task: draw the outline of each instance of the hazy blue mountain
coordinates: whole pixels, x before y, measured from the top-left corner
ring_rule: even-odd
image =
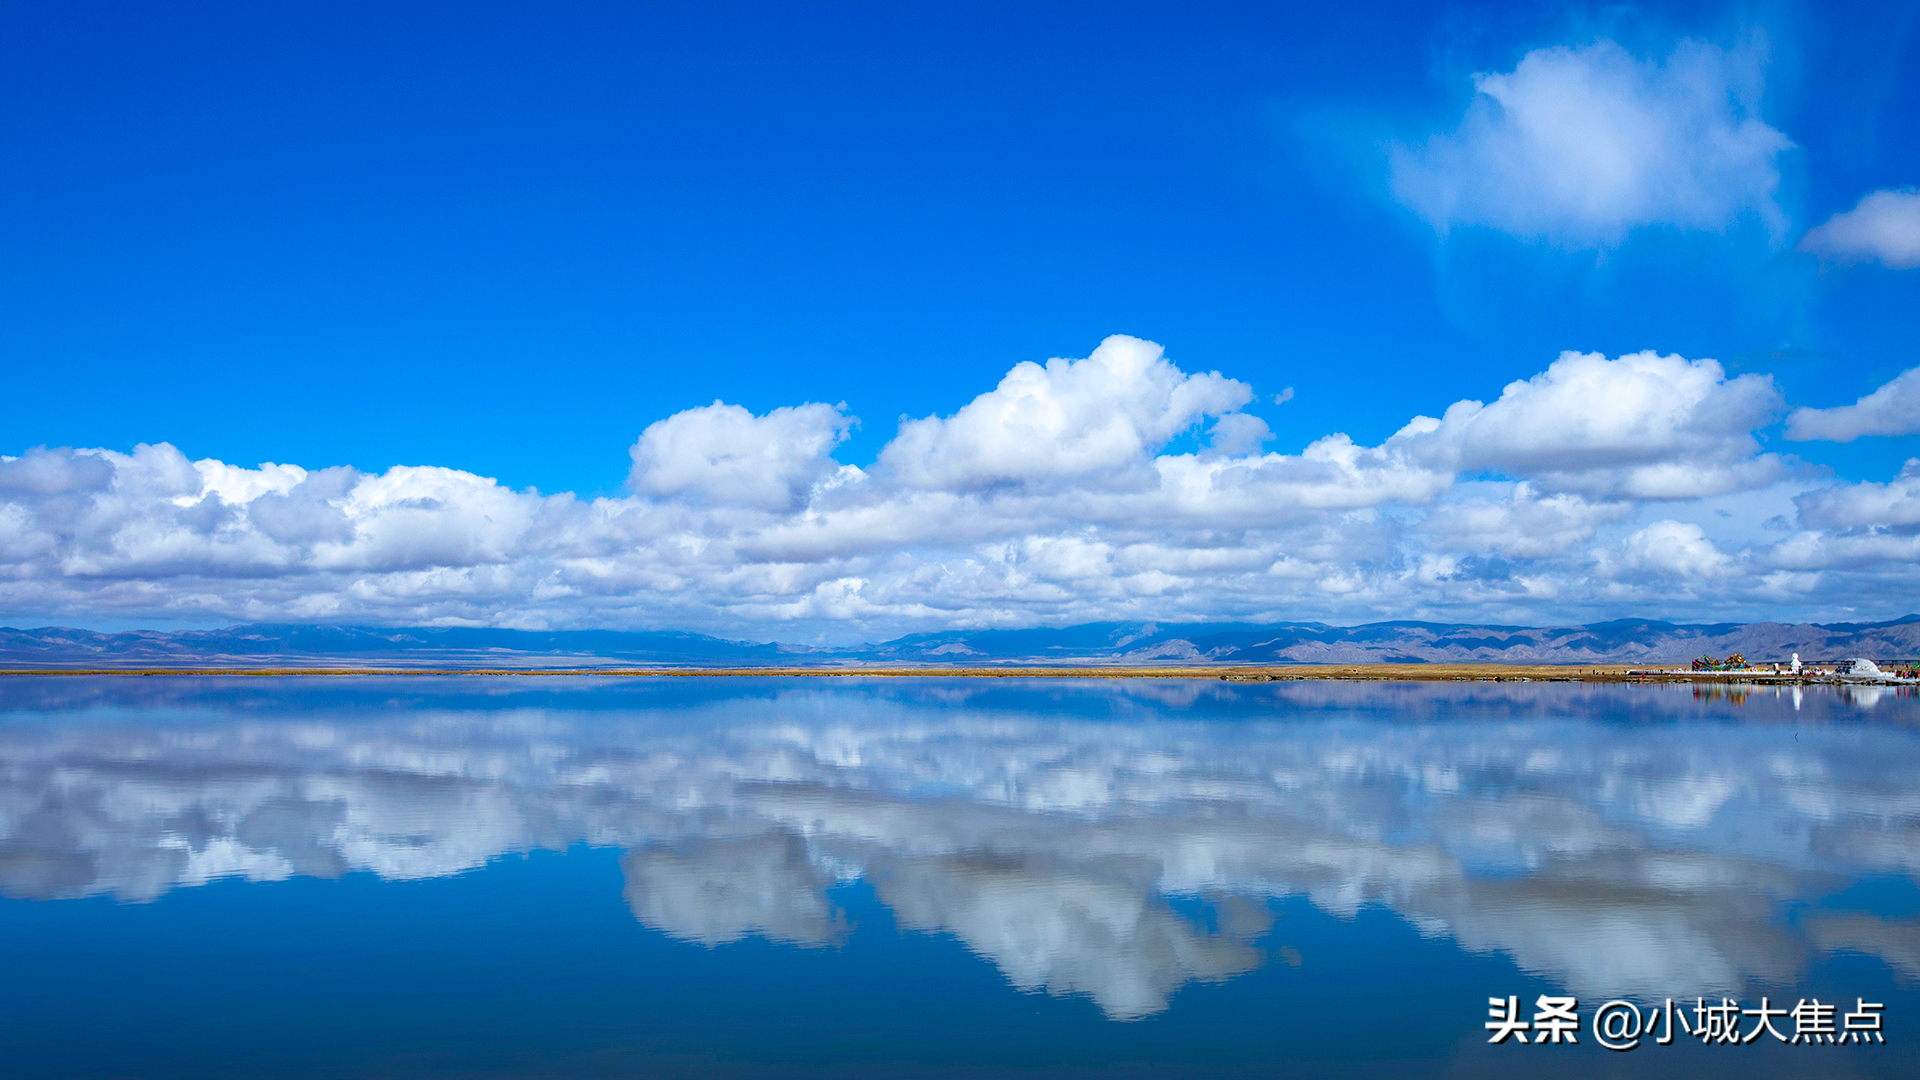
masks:
[[[382,628],[262,624],[201,631],[103,633],[65,628],[0,629],[0,664],[15,666],[269,666],[277,664],[336,666],[495,667],[642,665],[769,665],[811,655],[811,650],[769,643],[755,644],[675,631],[531,631],[476,628]]]
[[[1392,621],[1340,628],[1319,623],[1245,624],[1088,624],[1059,630],[963,631],[913,635],[870,648],[873,659],[927,663],[1002,663],[1026,660],[1116,663],[1182,662],[1232,664],[1397,662],[1581,663],[1681,661],[1705,653],[1743,652],[1753,659],[1785,659],[1794,651],[1809,659],[1861,655],[1891,658],[1920,656],[1920,614],[1894,621],[1868,624],[1675,624],[1646,620],[1620,620],[1583,626],[1533,627]]]
[[[1889,622],[1818,624],[1676,624],[1645,620],[1620,620],[1583,626],[1531,627],[1394,621],[1343,627],[1314,623],[1094,623],[1062,628],[956,631],[910,635],[880,644],[831,649],[738,641],[674,631],[533,631],[475,628],[383,628],[261,624],[199,631],[102,633],[68,628],[0,629],[0,667],[364,666],[451,667],[757,667],[802,665],[1211,664],[1222,665],[1393,662],[1583,663],[1683,661],[1702,653],[1742,652],[1755,661],[1783,660],[1796,651],[1809,660],[1861,655],[1879,659],[1920,657],[1920,614]]]

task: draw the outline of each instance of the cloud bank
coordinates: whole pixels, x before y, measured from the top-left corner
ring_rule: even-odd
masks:
[[[1758,117],[1764,81],[1762,49],[1751,45],[1730,51],[1686,41],[1664,60],[1641,60],[1611,40],[1539,49],[1527,53],[1511,72],[1474,74],[1475,94],[1458,128],[1418,144],[1391,148],[1391,186],[1397,198],[1443,233],[1457,226],[1479,226],[1578,248],[1615,246],[1634,228],[1662,224],[1690,230],[1724,231],[1752,214],[1775,236],[1784,231],[1787,217],[1778,205],[1779,156],[1794,144]]]
[[[1262,450],[1270,435],[1247,385],[1216,372],[1186,373],[1150,342],[1115,336],[1084,359],[1022,364],[954,414],[906,421],[866,469],[832,456],[854,420],[842,406],[808,403],[759,415],[718,401],[647,425],[632,448],[631,495],[591,500],[512,489],[455,468],[401,465],[380,473],[268,463],[249,469],[148,444],[131,451],[38,448],[0,459],[0,611],[51,619],[94,617],[493,625],[684,627],[740,634],[867,635],[959,626],[1009,626],[1111,619],[1414,617],[1524,622],[1653,613],[1679,617],[1894,611],[1915,589],[1920,533],[1879,485],[1820,482],[1755,437],[1786,408],[1770,379],[1668,354],[1566,354],[1489,402],[1459,401],[1371,446],[1333,432],[1292,453]],[[1903,415],[1910,373],[1852,409],[1795,412],[1797,438],[1838,438]],[[1722,526],[1708,509],[1712,499],[1740,494],[1799,508],[1783,536]]]

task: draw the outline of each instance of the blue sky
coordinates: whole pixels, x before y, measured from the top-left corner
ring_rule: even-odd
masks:
[[[0,618],[23,623],[164,625],[258,619],[687,627],[800,639],[1098,618],[1873,618],[1912,610],[1920,387],[1799,432],[1855,437],[1788,439],[1791,409],[1845,407],[1920,364],[1920,270],[1905,268],[1906,192],[1920,185],[1920,13],[1891,4],[1660,7],[1117,5],[1085,7],[347,5],[10,6],[0,17],[0,275],[0,454],[21,478],[0,481]],[[1564,350],[1617,359],[1646,350],[1682,361],[1635,376],[1664,385],[1719,362],[1682,415],[1622,419],[1611,437],[1545,449],[1441,430],[1446,452],[1388,447],[1410,420],[1545,374]],[[997,465],[962,410],[1024,361],[1087,357],[1111,334],[1155,342],[1178,377],[1227,380],[1178,407],[1093,395],[1042,443],[1000,411],[1000,437],[1061,465],[1048,471]],[[1333,433],[1438,475],[1370,499],[1261,495],[1325,512],[1320,520],[1200,509],[1170,525],[1171,459],[1234,456],[1285,472]],[[299,478],[219,481],[210,465],[136,494],[132,455],[144,443],[190,462],[357,469],[302,490],[328,523],[267,524]],[[518,509],[489,515],[449,489],[414,493],[395,465],[495,480]],[[1617,472],[1666,432],[1672,469],[1724,466],[1729,478],[1680,490]],[[1473,542],[1459,522],[1498,504],[1549,543]],[[1074,459],[1067,444],[1125,413],[1125,452]],[[1114,506],[1143,470],[1158,470],[1162,503]],[[947,417],[911,461],[900,422]],[[832,539],[778,539],[840,513]],[[1600,367],[1582,392],[1608,395],[1625,368]],[[715,399],[764,421],[726,427]],[[680,413],[685,438],[641,435]],[[957,535],[940,518],[999,523]],[[735,485],[749,471],[784,495]]]

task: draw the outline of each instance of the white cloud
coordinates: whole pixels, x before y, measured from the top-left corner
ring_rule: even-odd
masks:
[[[1274,437],[1267,424],[1259,418],[1246,413],[1229,413],[1216,420],[1209,432],[1209,444],[1207,452],[1209,456],[1236,457],[1258,452],[1263,445]]]
[[[811,487],[838,469],[829,454],[845,438],[853,421],[840,407],[814,403],[777,409],[756,417],[743,408],[716,400],[712,405],[690,409],[649,425],[629,452],[633,462],[629,484],[636,492],[665,497],[690,497],[713,506],[740,506],[777,512],[789,510],[804,502]]]
[[[1576,495],[1539,496],[1528,483],[1515,484],[1507,499],[1476,498],[1438,506],[1423,527],[1440,538],[1444,546],[1458,550],[1477,552],[1491,551],[1511,558],[1536,559],[1565,554],[1592,540],[1600,527],[1631,517],[1634,507],[1626,502],[1592,503]]]
[[[12,498],[28,498],[67,495],[104,491],[112,481],[115,471],[111,463],[98,454],[85,454],[66,449],[34,448],[18,457],[0,458],[0,492]]]
[[[1465,472],[1489,470],[1532,479],[1542,490],[1576,493],[1595,498],[1690,499],[1765,486],[1779,477],[1782,464],[1772,455],[1760,455],[1752,432],[1778,414],[1781,400],[1769,377],[1747,374],[1728,380],[1718,362],[1659,355],[1649,351],[1609,360],[1599,354],[1563,353],[1543,374],[1509,384],[1491,406],[1468,400],[1453,405],[1433,429],[1411,441]]]
[[[0,612],[31,622],[150,618],[689,628],[757,638],[860,640],[930,628],[1138,619],[1424,618],[1541,621],[1632,613],[1651,602],[1668,612],[1780,614],[1779,604],[1817,602],[1895,614],[1907,545],[1906,485],[1803,484],[1753,437],[1781,408],[1766,376],[1728,377],[1716,362],[1642,353],[1615,358],[1570,352],[1488,404],[1469,400],[1411,422],[1376,446],[1329,433],[1295,453],[1266,452],[1247,386],[1218,374],[1186,374],[1147,342],[1115,337],[1083,360],[1024,365],[954,415],[907,421],[870,471],[832,457],[850,422],[843,408],[813,404],[756,415],[722,402],[650,424],[633,448],[635,495],[591,500],[508,489],[488,478],[443,467],[399,467],[380,473],[192,460],[168,444],[117,451],[37,449],[0,460]],[[1725,522],[1693,500],[1775,482],[1781,502],[1800,492],[1801,529],[1786,538]],[[1697,536],[1664,524],[1627,536],[1654,518],[1703,522]],[[1711,580],[1713,590],[1675,591],[1662,583]],[[1196,430],[1197,447],[1175,454],[1168,444]]]
[[[1788,415],[1786,437],[1791,440],[1849,442],[1864,436],[1896,436],[1920,432],[1920,367],[1906,371],[1852,405],[1821,409],[1802,407]]]
[[[1673,578],[1710,578],[1723,576],[1730,571],[1730,561],[1707,537],[1699,525],[1663,519],[1649,525],[1630,536],[1623,545],[1623,562],[1630,569]]]
[[[1806,493],[1795,499],[1801,523],[1817,528],[1847,530],[1920,526],[1920,459],[1909,459],[1895,480],[1886,484],[1870,482],[1837,486]]]
[[[1894,269],[1912,269],[1920,266],[1920,189],[1875,191],[1864,196],[1853,210],[1836,214],[1825,223],[1809,231],[1800,244],[1801,250],[1845,261],[1876,260]]]
[[[1127,471],[1146,473],[1151,453],[1204,419],[1234,413],[1252,399],[1252,388],[1214,372],[1190,376],[1174,366],[1154,343],[1117,335],[1108,338],[1085,360],[1053,359],[1043,366],[1027,361],[1015,366],[993,391],[980,395],[954,415],[909,421],[880,455],[879,464],[909,486],[946,490],[971,490],[997,485]],[[1258,445],[1268,433],[1240,419],[1223,433],[1236,448]]]
[[[1543,48],[1527,53],[1512,72],[1475,74],[1476,95],[1457,130],[1392,152],[1392,184],[1397,197],[1444,233],[1454,226],[1475,225],[1579,247],[1616,245],[1632,229],[1655,224],[1718,232],[1751,213],[1776,235],[1785,229],[1785,216],[1774,199],[1779,183],[1778,156],[1793,143],[1757,116],[1763,84],[1761,49],[1750,45],[1730,52],[1696,42],[1682,43],[1665,61],[1638,59],[1610,40],[1584,46]]]

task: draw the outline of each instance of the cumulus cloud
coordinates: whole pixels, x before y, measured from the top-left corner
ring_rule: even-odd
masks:
[[[1864,436],[1896,436],[1920,432],[1920,367],[1906,371],[1875,391],[1851,405],[1825,409],[1801,407],[1788,415],[1786,437],[1791,440],[1849,442]]]
[[[1442,232],[1466,224],[1582,247],[1616,245],[1631,229],[1653,225],[1723,231],[1750,213],[1777,236],[1787,221],[1776,201],[1780,154],[1793,143],[1759,118],[1763,55],[1754,45],[1730,51],[1686,41],[1664,60],[1642,60],[1610,40],[1583,46],[1543,48],[1527,53],[1512,72],[1475,74],[1476,93],[1459,127],[1419,145],[1392,149],[1392,187],[1398,198]]]
[[[362,479],[360,472],[349,467],[334,467],[309,473],[301,469],[292,485],[264,483],[273,467],[265,464],[257,473],[216,462],[207,462],[208,472],[218,472],[229,493],[223,500],[245,505],[249,522],[267,538],[292,548],[309,551],[317,544],[345,545],[354,538],[354,527],[344,505],[347,495]],[[251,499],[240,493],[258,491]]]
[[[1807,233],[1800,244],[1800,250],[1844,261],[1878,261],[1893,269],[1912,269],[1920,266],[1920,189],[1875,191],[1864,196],[1853,210],[1839,213]]]
[[[1873,529],[1905,529],[1920,525],[1920,459],[1909,459],[1894,481],[1885,484],[1869,482],[1831,487],[1803,494],[1795,500],[1801,522],[1812,527],[1840,530]]]
[[[912,487],[959,490],[1135,469],[1144,472],[1152,452],[1204,419],[1234,413],[1253,398],[1251,387],[1216,373],[1185,374],[1164,357],[1160,346],[1131,337],[1110,336],[1085,360],[1053,359],[1044,366],[1027,361],[1015,366],[994,390],[979,396],[951,417],[931,417],[907,422],[880,455],[879,464]],[[1223,434],[1234,450],[1256,447],[1268,436],[1264,424],[1253,417],[1235,417]]]
[[[1425,523],[1425,529],[1441,539],[1444,547],[1471,552],[1493,552],[1513,558],[1538,559],[1567,553],[1592,540],[1598,529],[1631,516],[1635,508],[1627,502],[1590,502],[1577,495],[1540,496],[1529,482],[1516,484],[1505,499],[1474,498],[1438,507]]]
[[[636,492],[665,497],[690,497],[714,505],[747,507],[777,512],[789,510],[804,501],[809,489],[838,469],[829,454],[845,438],[853,422],[839,407],[814,403],[777,409],[756,417],[743,408],[716,400],[712,405],[690,409],[649,425],[629,452],[633,462],[629,483]]]
[[[95,454],[82,454],[66,448],[51,450],[42,447],[29,450],[19,457],[0,459],[0,493],[17,498],[42,498],[105,491],[112,481],[115,471],[111,463]]]
[[[397,467],[381,473],[269,463],[249,469],[152,444],[131,451],[39,448],[0,459],[0,613],[41,622],[91,617],[489,625],[686,627],[743,636],[854,639],[951,626],[1056,624],[1107,619],[1483,618],[1506,622],[1630,613],[1646,602],[1777,612],[1784,596],[1885,607],[1899,546],[1871,529],[1898,526],[1901,503],[1869,492],[1809,496],[1799,531],[1763,551],[1749,538],[1652,533],[1625,543],[1642,507],[1670,506],[1641,520],[1685,520],[1688,501],[1792,481],[1793,470],[1754,437],[1783,408],[1777,389],[1763,375],[1728,376],[1717,362],[1648,352],[1616,357],[1569,352],[1490,402],[1459,401],[1371,446],[1334,432],[1291,452],[1272,451],[1246,385],[1217,373],[1188,374],[1150,342],[1113,337],[1085,358],[1024,365],[953,414],[906,421],[869,469],[833,457],[852,420],[843,407],[811,404],[756,414],[725,402],[687,410],[646,427],[633,447],[632,495],[588,500],[507,489],[492,479],[445,467]],[[1700,580],[1717,573],[1714,591],[1679,594],[1659,584],[1675,575]]]
[[[1623,561],[1630,569],[1670,578],[1710,578],[1722,576],[1730,570],[1730,560],[1708,539],[1700,525],[1663,519],[1633,533],[1623,544]]]
[[[1766,486],[1779,477],[1782,464],[1773,455],[1761,455],[1752,432],[1778,414],[1782,402],[1769,377],[1749,374],[1728,380],[1718,362],[1659,355],[1650,351],[1608,359],[1599,354],[1563,353],[1543,374],[1507,385],[1496,402],[1460,401],[1417,439],[1425,453],[1441,456],[1454,468],[1529,477],[1543,490],[1576,493],[1590,497],[1653,500],[1691,499]]]

